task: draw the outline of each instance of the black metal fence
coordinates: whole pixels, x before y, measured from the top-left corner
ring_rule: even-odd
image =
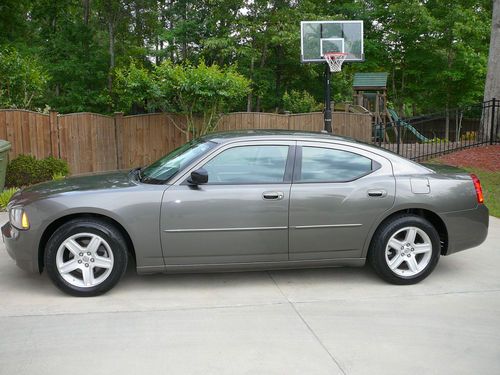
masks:
[[[393,121],[382,124],[374,124],[372,131],[372,141],[379,146],[397,153],[409,159],[420,161],[462,149],[488,144],[495,144],[500,143],[500,102],[497,98],[467,107],[454,109],[432,114],[403,119],[399,118],[395,111],[389,110]]]

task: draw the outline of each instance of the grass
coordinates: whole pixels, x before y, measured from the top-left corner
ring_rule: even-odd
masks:
[[[9,188],[0,193],[0,211],[1,211],[5,210],[9,201],[16,191],[17,193],[18,188]]]
[[[483,191],[485,203],[488,208],[491,215],[500,218],[500,172],[495,172],[487,171],[475,168],[465,167],[462,169],[464,169],[471,173],[475,174],[480,180]]]

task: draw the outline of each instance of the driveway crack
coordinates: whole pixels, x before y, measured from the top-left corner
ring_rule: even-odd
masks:
[[[347,373],[331,352],[330,352],[326,346],[315,332],[302,315],[297,309],[294,303],[288,299],[288,298],[269,271],[266,272],[275,285],[299,318],[309,331],[318,343],[328,355],[335,364],[338,367],[342,374],[346,375]]]

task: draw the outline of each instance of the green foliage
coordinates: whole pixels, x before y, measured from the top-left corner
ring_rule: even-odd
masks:
[[[174,65],[198,67],[203,60],[207,68],[216,65],[222,70],[229,66],[249,81],[249,91],[221,107],[225,110],[278,111],[285,108],[285,92],[308,92],[318,103],[323,101],[323,64],[300,64],[300,20],[359,19],[364,21],[365,39],[365,62],[358,64],[345,64],[341,73],[332,76],[332,98],[336,103],[352,100],[352,77],[355,72],[389,71],[388,96],[400,114],[419,114],[473,103],[482,99],[485,78],[492,10],[492,0],[459,0],[449,1],[395,0],[338,1],[296,0],[265,1],[261,0],[133,0],[3,0],[0,9],[0,50],[17,51],[19,58],[10,58],[14,63],[0,64],[1,106],[50,107],[62,113],[85,111],[108,113],[119,110],[129,113],[152,112],[166,109],[188,113],[174,95],[166,95],[167,82],[153,82],[163,62],[169,61]],[[6,82],[12,79],[13,84],[6,92]],[[30,74],[8,73],[6,69]]]
[[[460,138],[461,141],[473,141],[477,140],[478,136],[478,133],[475,131],[467,131],[467,132],[461,135]]]
[[[0,210],[4,210],[7,208],[7,204],[8,204],[11,198],[19,189],[20,188],[13,187],[11,188],[5,189],[4,191],[0,193]]]
[[[57,181],[63,180],[66,176],[67,175],[61,172],[56,172],[58,173],[54,173],[52,177],[52,180]]]
[[[165,100],[164,107],[172,106],[187,116],[188,126],[185,132],[188,138],[190,134],[196,136],[205,134],[214,130],[221,113],[231,107],[234,102],[248,93],[249,89],[249,81],[233,68],[222,68],[215,64],[208,66],[202,60],[198,65],[186,64],[179,65],[167,60],[155,69],[154,76],[159,85],[159,89],[162,99]],[[195,126],[194,118],[196,114],[203,116],[203,123],[201,127]]]
[[[435,137],[431,139],[429,139],[423,143],[437,144],[444,143],[448,143],[449,141],[448,139],[444,138]]]
[[[284,110],[293,113],[302,113],[313,112],[322,110],[322,104],[317,102],[314,97],[305,90],[301,92],[293,89],[290,93],[286,92],[283,97],[283,106]]]
[[[39,63],[31,57],[21,55],[16,49],[8,48],[0,49],[0,107],[8,107],[32,109],[37,102],[41,99],[47,84],[48,77]]]
[[[249,92],[249,81],[233,68],[222,68],[215,64],[207,66],[203,60],[197,65],[187,63],[183,64],[175,64],[167,59],[150,73],[146,70],[138,67],[133,63],[126,69],[117,70],[116,81],[116,89],[121,95],[124,108],[128,106],[134,106],[149,110],[157,110],[179,112],[186,115],[188,124],[187,128],[180,128],[188,139],[192,136],[199,136],[214,130],[221,113],[235,107],[233,104]],[[195,126],[195,115],[200,115],[204,118],[201,126]]]
[[[117,109],[127,113],[131,108],[135,108],[140,111],[154,112],[157,108],[157,104],[156,99],[160,97],[160,94],[157,82],[155,82],[149,70],[142,67],[138,67],[133,61],[127,68],[118,68],[115,73],[115,93],[117,97]]]
[[[52,180],[54,176],[60,175],[65,176],[69,174],[69,168],[67,162],[63,160],[55,158],[51,156],[41,160],[37,160],[34,156],[28,155],[20,155],[8,163],[6,175],[6,186],[11,187],[22,187],[46,181]]]

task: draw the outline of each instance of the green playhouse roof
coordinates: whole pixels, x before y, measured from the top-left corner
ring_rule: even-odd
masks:
[[[379,72],[375,73],[355,73],[354,77],[353,88],[362,88],[366,89],[373,88],[373,89],[380,88],[386,88],[387,84],[387,80],[388,74],[387,72]]]

